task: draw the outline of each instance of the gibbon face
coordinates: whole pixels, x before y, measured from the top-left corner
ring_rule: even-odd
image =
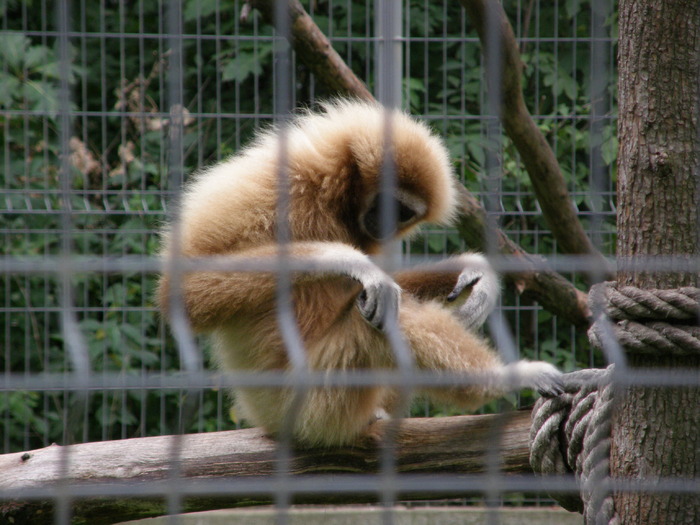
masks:
[[[263,132],[246,148],[234,157],[198,173],[188,185],[182,203],[181,216],[183,256],[203,256],[227,253],[276,240],[279,171],[287,180],[289,195],[288,223],[292,241],[328,241],[348,244],[367,254],[376,253],[381,246],[381,240],[406,236],[422,222],[449,223],[455,214],[456,190],[451,166],[444,145],[425,125],[398,111],[388,111],[376,104],[348,100],[325,103],[321,113],[307,113],[294,118],[288,126]],[[387,231],[381,231],[383,203],[392,205],[397,221],[389,221]],[[385,136],[391,136],[390,151],[385,152]],[[383,173],[390,173],[393,184],[386,184]],[[386,165],[385,158],[394,160]]]
[[[365,234],[375,241],[382,241],[398,236],[423,220],[427,211],[427,206],[423,199],[397,187],[393,192],[386,191],[377,193],[371,197],[359,217],[361,228]]]
[[[320,229],[314,240],[334,240],[351,243],[366,253],[374,253],[380,248],[381,241],[406,236],[422,222],[448,223],[454,215],[456,194],[451,166],[441,142],[426,126],[397,111],[386,111],[373,104],[349,101],[324,104],[325,113],[305,115],[295,121],[288,134],[289,172],[292,198],[290,224],[293,233],[299,234],[294,240],[305,240],[310,232],[295,231],[295,219],[315,209],[328,224]],[[389,135],[391,139],[388,153],[383,143]],[[389,181],[383,180],[384,174],[388,174]]]

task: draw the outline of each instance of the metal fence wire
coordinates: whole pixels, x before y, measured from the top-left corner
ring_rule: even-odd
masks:
[[[295,453],[286,429],[280,431],[273,474],[265,477],[192,478],[180,456],[186,435],[245,428],[245,420],[230,401],[227,388],[290,385],[300,393],[313,387],[393,385],[409,390],[456,380],[409,364],[390,371],[359,368],[352,373],[304,373],[305,351],[290,296],[292,273],[314,269],[283,252],[263,269],[280,274],[274,306],[290,361],[301,355],[300,373],[221,372],[212,361],[209,339],[190,327],[180,285],[175,283],[169,316],[160,315],[156,303],[158,274],[171,270],[181,284],[187,271],[217,268],[221,260],[160,258],[163,225],[179,223],[183,187],[198,169],[214,165],[241,151],[261,128],[284,128],[303,107],[317,110],[323,100],[351,96],[330,85],[298,49],[297,21],[286,18],[287,2],[264,2],[269,16],[240,0],[180,0],[171,2],[0,0],[0,171],[2,178],[0,226],[0,451],[8,455],[47,447],[155,436],[182,436],[168,443],[166,473],[160,481],[131,481],[85,484],[67,475],[76,458],[62,446],[58,484],[0,488],[2,501],[30,498],[55,504],[54,523],[71,523],[74,502],[87,497],[151,496],[166,499],[169,513],[184,510],[187,497],[251,495],[276,502],[280,518],[298,494],[368,494],[389,509],[406,493],[421,492],[423,501],[452,492],[450,503],[489,505],[496,520],[498,506],[552,504],[546,489],[575,487],[573,476],[553,479],[506,475],[500,467],[497,433],[485,472],[459,476],[446,469],[426,477],[397,471],[395,443],[384,447],[375,475],[290,475]],[[528,253],[545,256],[547,267],[584,292],[601,269],[587,257],[563,256],[533,192],[521,154],[503,131],[500,99],[506,94],[500,67],[496,20],[488,20],[482,41],[459,1],[316,0],[301,3],[316,28],[327,37],[338,56],[384,106],[402,108],[442,138],[459,181],[486,212],[482,246],[475,246],[463,227],[427,225],[401,243],[387,242],[373,264],[391,272],[468,251],[484,251],[495,268],[508,276],[522,270],[520,259],[499,252],[498,230]],[[616,18],[612,1],[548,2],[510,0],[503,2],[523,65],[522,90],[532,118],[554,152],[577,216],[596,249],[612,260],[615,246],[616,70]],[[585,328],[520,291],[517,279],[506,278],[500,298],[484,332],[507,362],[522,358],[547,361],[564,371],[606,366],[610,360],[589,344]],[[479,414],[507,413],[533,404],[538,394],[526,389],[485,405]],[[412,402],[406,415],[439,417],[464,413],[421,398]],[[277,234],[282,246],[293,242],[285,192],[279,192]],[[289,187],[284,139],[278,157],[280,188]],[[402,363],[403,335],[386,330],[397,362]],[[388,161],[386,189],[394,193],[398,174]],[[170,233],[178,244],[178,226]],[[244,271],[256,276],[257,265]]]

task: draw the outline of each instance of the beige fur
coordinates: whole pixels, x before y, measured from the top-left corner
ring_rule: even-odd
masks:
[[[473,256],[461,256],[435,274],[427,268],[396,274],[396,283],[367,258],[382,246],[368,231],[362,217],[378,190],[384,155],[385,117],[392,115],[391,134],[400,200],[423,215],[398,227],[396,237],[408,235],[421,221],[449,223],[455,212],[456,194],[448,156],[440,140],[423,125],[400,112],[387,113],[379,106],[350,100],[326,104],[322,113],[308,113],[295,119],[285,133],[290,200],[289,225],[292,239],[286,255],[295,263],[321,264],[319,272],[295,272],[292,277],[292,301],[309,369],[335,371],[392,368],[396,360],[386,337],[358,307],[358,295],[365,289],[381,290],[377,300],[401,293],[398,321],[417,366],[426,370],[485,371],[493,373],[493,384],[430,390],[428,394],[472,409],[505,391],[499,381],[512,375],[485,342],[464,327],[482,322],[498,294],[496,278],[479,280],[489,286],[481,290],[478,284],[465,287],[457,309],[444,308],[446,297],[465,274],[459,264],[473,264]],[[243,152],[198,174],[185,191],[180,212],[178,245],[167,233],[164,237],[164,255],[192,257],[220,256],[232,261],[274,261],[281,251],[276,243],[278,162],[282,133],[274,130],[262,134]],[[177,287],[193,329],[212,333],[215,361],[225,370],[287,370],[290,362],[278,325],[276,306],[276,277],[274,272],[201,271],[186,273]],[[349,443],[364,431],[376,412],[394,399],[394,393],[380,385],[360,388],[311,388],[292,419],[294,438],[301,444],[329,446]],[[247,418],[273,435],[279,434],[293,396],[288,390],[262,387],[237,390],[235,399]],[[516,370],[528,377],[514,382],[545,387],[556,373],[547,364],[525,363]],[[161,278],[158,296],[161,310],[167,314],[173,292],[168,274]],[[489,297],[488,310],[471,320],[469,297]],[[379,317],[391,318],[390,304]]]

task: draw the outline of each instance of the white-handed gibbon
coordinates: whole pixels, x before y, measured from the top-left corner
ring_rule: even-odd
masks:
[[[349,100],[325,103],[321,112],[298,115],[283,130],[264,131],[242,152],[196,175],[183,193],[176,242],[168,231],[164,232],[164,256],[194,258],[215,256],[238,260],[274,261],[280,254],[277,238],[280,157],[284,159],[288,190],[288,225],[290,240],[284,253],[296,265],[316,265],[317,271],[294,271],[291,275],[291,302],[310,371],[374,370],[396,368],[397,359],[384,327],[395,319],[415,366],[422,370],[484,373],[491,381],[420,391],[434,398],[472,409],[510,390],[531,387],[545,393],[557,393],[560,373],[548,363],[521,361],[505,366],[494,352],[473,330],[483,323],[499,296],[498,279],[482,255],[464,254],[431,266],[387,274],[368,257],[379,252],[383,238],[382,202],[394,203],[396,221],[389,237],[402,238],[423,222],[450,223],[456,208],[456,183],[445,146],[428,128],[400,111],[388,111],[376,104]],[[259,272],[194,269],[184,272],[175,287],[166,271],[159,282],[158,299],[161,310],[167,314],[173,300],[181,300],[193,330],[212,334],[214,361],[224,370],[251,371],[290,370],[291,363],[278,322],[276,298],[277,275],[269,269]],[[310,388],[292,417],[287,417],[293,395],[282,387],[236,388],[236,402],[244,417],[274,436],[280,433],[283,422],[291,422],[294,440],[306,446],[332,446],[350,443],[365,431],[378,413],[396,398],[395,392],[380,385]],[[395,187],[387,193],[381,181],[385,156],[385,137],[389,137]]]

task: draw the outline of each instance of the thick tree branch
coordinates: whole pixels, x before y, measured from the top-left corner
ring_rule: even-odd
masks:
[[[506,273],[506,280],[513,285],[516,291],[539,302],[547,310],[560,316],[580,328],[586,329],[591,321],[591,313],[587,303],[587,294],[579,290],[559,274],[551,270],[543,269],[543,259],[526,252],[514,242],[501,230],[488,223],[486,210],[465,188],[460,195],[460,213],[456,226],[462,237],[473,250],[487,251],[487,235],[493,235],[498,250],[501,254],[517,258],[522,271]]]
[[[361,80],[356,77],[352,71],[334,49],[328,40],[305,10],[298,0],[288,0],[290,20],[291,43],[297,53],[311,71],[326,87],[341,94],[349,95],[366,100],[374,100],[372,95]],[[266,22],[273,24],[275,16],[275,2],[271,0],[250,0],[248,4],[259,10]]]
[[[521,88],[522,74],[522,64],[517,44],[512,28],[500,3],[493,0],[460,0],[476,29],[483,47],[487,67],[494,67],[488,61],[492,47],[496,47],[501,61],[498,73],[499,89],[489,86],[491,92],[501,92],[501,102],[500,116],[505,130],[517,149],[528,173],[545,219],[563,252],[571,254],[599,255],[602,269],[609,275],[608,263],[594,247],[585,232],[577,216],[563,176],[553,151],[532,118],[526,106]]]
[[[77,491],[74,516],[93,524],[102,523],[100,516],[132,519],[166,512],[165,498],[176,486],[181,492],[187,510],[202,510],[271,500],[279,487],[277,446],[258,429],[175,436],[152,437],[90,443],[61,447],[56,445],[28,452],[0,455],[0,495],[10,490],[20,498],[32,490],[50,491],[73,488]],[[488,457],[498,457],[503,471],[510,473],[530,473],[528,440],[530,425],[530,410],[523,410],[499,415],[404,419],[395,434],[396,469],[400,473],[420,474],[447,473],[476,473],[485,471]],[[373,425],[373,435],[351,447],[326,450],[298,450],[293,453],[289,466],[290,482],[287,487],[294,491],[294,479],[307,479],[313,475],[375,474],[381,471],[381,436],[394,421],[379,421]],[[41,500],[31,501],[0,502],[0,523],[46,523],[52,523],[49,502]],[[367,493],[331,494],[326,491],[293,494],[296,502],[371,502],[377,499],[377,492],[369,489]],[[100,484],[131,488],[128,494],[108,499],[80,497],[81,489],[99,489]],[[239,484],[211,494],[201,488],[203,483],[236,479]],[[423,494],[400,494],[404,499],[454,496],[455,492],[433,491],[428,483]],[[148,492],[162,483],[162,492]],[[120,494],[119,489],[105,493]]]
[[[586,294],[578,290],[569,282],[556,272],[536,270],[533,263],[535,259],[510,240],[502,230],[494,227],[491,232],[497,239],[501,253],[512,256],[521,257],[527,269],[509,276],[508,280],[515,285],[516,290],[535,299],[551,312],[561,316],[581,328],[587,327],[590,319],[590,312],[587,305]],[[319,80],[330,88],[345,94],[368,100],[375,100],[364,84],[333,50],[329,41],[316,25],[297,0],[289,0],[290,15],[292,20],[292,44],[297,55],[304,64],[311,69]],[[458,229],[471,248],[475,250],[486,251],[485,233],[487,229],[486,212],[479,202],[465,189],[461,195]],[[270,0],[251,0],[249,4],[259,9],[266,23],[274,24],[274,3]],[[564,206],[572,209],[567,195]],[[575,219],[575,223],[580,229],[580,223]],[[522,95],[518,90],[518,95],[522,101]],[[525,108],[527,118],[532,121]]]

